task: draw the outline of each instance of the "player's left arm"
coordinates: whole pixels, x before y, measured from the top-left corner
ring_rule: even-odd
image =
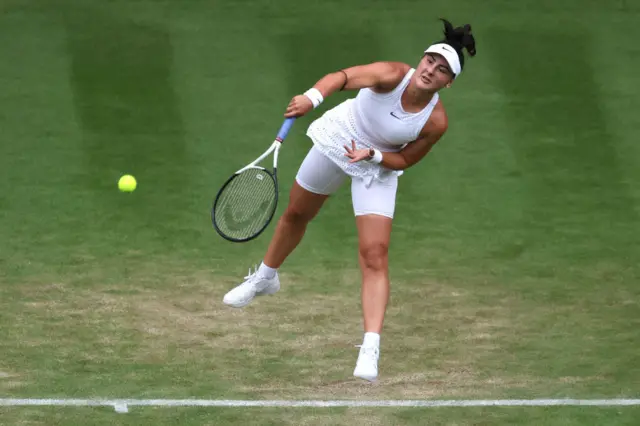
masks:
[[[381,163],[384,167],[395,170],[404,170],[416,164],[426,156],[446,132],[448,125],[446,115],[443,111],[441,114],[437,114],[424,128],[418,138],[414,141],[408,144],[400,151],[396,153],[390,152],[386,152],[382,153],[382,159]]]

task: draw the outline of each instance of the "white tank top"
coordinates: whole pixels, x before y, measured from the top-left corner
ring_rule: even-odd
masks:
[[[399,85],[390,92],[379,94],[368,88],[361,89],[355,98],[348,99],[325,113],[309,125],[307,133],[317,148],[331,159],[352,177],[368,178],[370,184],[371,179],[384,180],[392,174],[402,174],[379,165],[362,161],[351,164],[345,154],[344,145],[351,146],[351,140],[355,140],[357,148],[374,147],[383,152],[398,152],[408,143],[416,140],[440,98],[436,92],[429,104],[422,110],[416,113],[409,113],[404,110],[401,103],[401,97],[415,71],[412,67],[407,73]]]

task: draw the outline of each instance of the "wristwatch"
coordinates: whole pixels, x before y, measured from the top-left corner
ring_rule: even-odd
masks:
[[[372,148],[369,149],[369,154],[368,158],[369,160],[373,158],[375,154],[375,150]]]

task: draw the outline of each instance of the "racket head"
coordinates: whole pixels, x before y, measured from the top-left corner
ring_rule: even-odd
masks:
[[[275,213],[278,202],[278,189],[277,174],[275,169],[273,173],[259,166],[252,166],[232,175],[222,186],[215,197],[211,213],[212,222],[215,229],[222,237],[231,242],[245,242],[255,239],[264,231],[271,221]]]

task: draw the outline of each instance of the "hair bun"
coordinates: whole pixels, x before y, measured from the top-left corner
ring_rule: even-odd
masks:
[[[475,40],[472,34],[470,25],[466,24],[463,26],[454,28],[452,24],[447,19],[439,18],[444,24],[444,28],[445,42],[453,46],[457,50],[462,51],[463,48],[466,49],[470,56],[476,56]]]

